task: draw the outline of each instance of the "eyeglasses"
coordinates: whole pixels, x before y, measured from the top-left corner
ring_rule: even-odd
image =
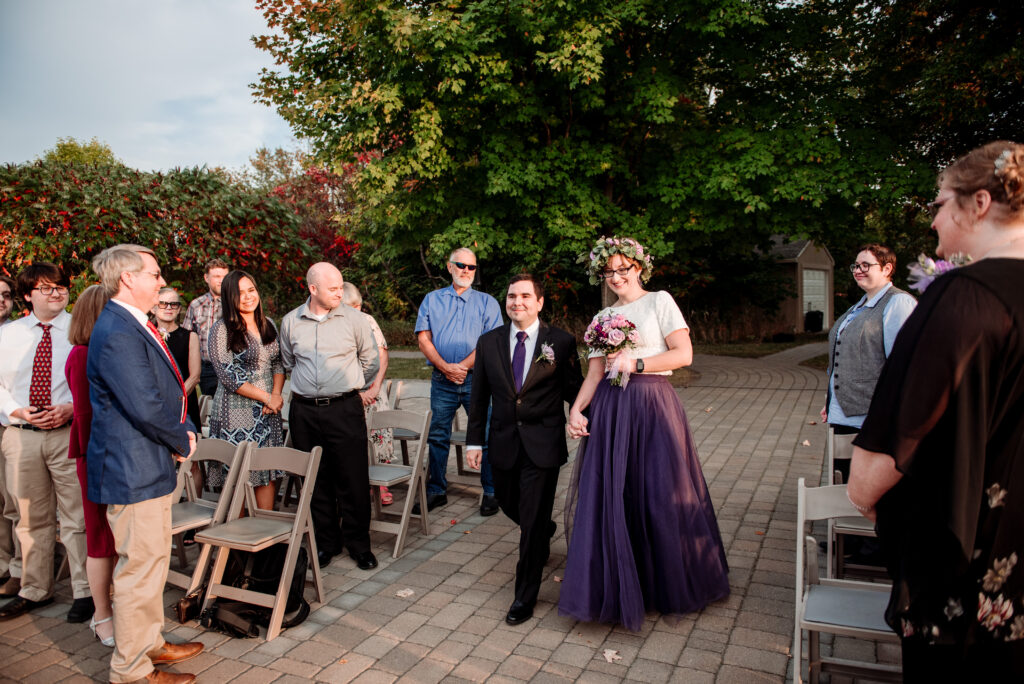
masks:
[[[942,207],[945,203],[949,202],[949,197],[944,200],[937,200],[934,202],[930,202],[927,204],[925,206],[933,219],[939,215],[939,211],[941,211]]]
[[[630,265],[630,266],[614,269],[605,270],[598,273],[598,277],[604,279],[608,279],[617,274],[621,277],[625,277],[636,265]]]
[[[181,309],[181,302],[168,302],[160,301],[157,305],[159,309]]]
[[[457,268],[461,270],[465,270],[474,271],[476,270],[477,266],[476,264],[469,264],[453,261],[448,262],[452,264]]]
[[[40,286],[32,289],[39,291],[44,296],[49,296],[54,293],[62,297],[67,296],[69,292],[68,288],[64,287]]]
[[[861,263],[854,263],[849,265],[849,270],[853,273],[860,271],[869,272],[872,266],[877,266],[881,267],[880,263],[859,262]]]
[[[149,271],[141,270],[137,273],[142,273],[147,274],[151,276],[157,280],[161,279],[163,273],[159,270],[155,271]]]

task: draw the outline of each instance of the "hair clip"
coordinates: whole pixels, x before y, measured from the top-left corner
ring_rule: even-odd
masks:
[[[998,177],[1005,167],[1012,155],[1011,149],[1005,149],[995,161],[994,164],[995,169],[994,174]]]

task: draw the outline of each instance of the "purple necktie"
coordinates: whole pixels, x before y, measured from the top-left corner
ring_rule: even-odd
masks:
[[[517,393],[521,390],[523,382],[523,374],[525,363],[525,340],[528,336],[525,331],[519,331],[516,336],[518,341],[514,349],[512,360],[512,370]]]

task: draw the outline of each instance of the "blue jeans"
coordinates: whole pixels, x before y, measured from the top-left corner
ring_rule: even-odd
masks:
[[[453,421],[458,408],[462,405],[468,413],[473,374],[469,372],[464,383],[460,385],[453,383],[435,369],[432,373],[430,403],[432,414],[428,437],[429,453],[429,476],[427,487],[427,495],[445,494],[447,489],[446,472],[451,445],[450,441]],[[490,496],[494,496],[494,485],[491,467],[489,463],[485,432],[485,440],[481,468],[481,482],[484,494]],[[489,407],[486,423],[489,434],[490,411]]]

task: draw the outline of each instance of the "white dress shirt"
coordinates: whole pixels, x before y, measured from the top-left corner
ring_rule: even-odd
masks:
[[[7,425],[26,422],[11,418],[10,413],[30,405],[29,395],[36,349],[42,338],[43,330],[33,313],[0,327],[0,423]],[[51,397],[52,405],[71,403],[72,399],[65,375],[65,364],[72,347],[68,339],[68,331],[72,315],[63,311],[49,323],[52,349]]]

